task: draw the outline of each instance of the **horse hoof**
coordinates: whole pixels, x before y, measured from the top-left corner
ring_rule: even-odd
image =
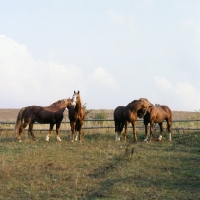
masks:
[[[63,141],[59,138],[57,138],[57,141],[59,142]]]
[[[162,137],[161,134],[158,138],[158,141],[161,141]]]
[[[144,142],[148,142],[148,139],[144,139]]]
[[[19,143],[23,142],[21,141],[23,140],[19,140]]]

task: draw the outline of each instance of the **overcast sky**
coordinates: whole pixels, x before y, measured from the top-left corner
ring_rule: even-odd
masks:
[[[0,0],[0,108],[20,108],[25,106],[36,105],[46,106],[60,99],[72,97],[74,90],[79,90],[83,101],[89,109],[113,109],[120,105],[126,105],[133,100],[143,97],[149,99],[150,103],[168,105],[172,110],[191,111],[200,110],[200,0],[169,0],[165,1],[155,0],[60,0],[33,0]]]

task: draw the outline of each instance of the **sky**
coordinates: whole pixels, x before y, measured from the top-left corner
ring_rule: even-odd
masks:
[[[0,0],[0,108],[18,108],[33,105],[47,106],[58,100],[72,97],[74,91],[79,91],[83,102],[88,109],[114,109],[118,106],[125,106],[135,99],[146,98],[153,104],[167,105],[174,111],[195,111],[200,110],[200,0],[170,0],[166,1],[154,0],[60,0],[33,0]]]

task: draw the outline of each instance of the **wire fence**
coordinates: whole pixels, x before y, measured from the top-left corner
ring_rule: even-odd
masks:
[[[196,131],[200,131],[200,119],[189,119],[187,120],[173,120],[172,123],[172,130],[180,131],[182,130],[184,131],[189,130]],[[115,128],[113,119],[86,119],[84,122],[83,129],[87,129],[91,130],[98,129],[113,129]],[[0,124],[0,131],[6,131],[13,130],[15,125],[15,122],[5,122],[1,121]],[[35,123],[34,126],[34,130],[37,131],[48,131],[49,129],[49,124],[43,124]],[[61,131],[65,131],[70,132],[70,130],[71,130],[69,121],[63,121],[61,125]],[[137,120],[136,127],[138,129],[144,129],[144,127],[143,120],[139,120],[141,119]],[[159,129],[159,127],[156,123],[154,127],[155,130]],[[166,128],[166,125],[165,127],[166,122],[164,122],[164,128]],[[131,124],[129,124],[129,127],[131,127]]]

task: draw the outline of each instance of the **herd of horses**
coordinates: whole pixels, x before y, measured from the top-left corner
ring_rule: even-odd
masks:
[[[60,134],[60,128],[63,118],[65,109],[68,108],[68,116],[70,121],[71,131],[71,141],[77,140],[82,141],[82,128],[86,114],[85,113],[85,109],[82,104],[81,96],[79,91],[77,92],[74,91],[72,98],[64,99],[58,101],[50,105],[45,107],[41,106],[30,106],[21,108],[18,114],[15,126],[14,131],[18,136],[18,141],[21,142],[22,133],[28,125],[28,133],[32,136],[33,140],[37,140],[33,132],[33,125],[35,122],[43,124],[50,124],[49,132],[46,137],[46,141],[49,141],[50,136],[54,126],[56,124],[57,141],[61,141]],[[133,130],[133,134],[135,141],[137,141],[136,126],[136,122],[138,117],[144,119],[145,131],[145,137],[144,141],[152,140],[153,131],[155,123],[158,123],[160,127],[160,134],[157,140],[161,140],[164,127],[162,123],[166,120],[167,124],[167,128],[169,135],[169,140],[171,140],[172,116],[172,112],[168,106],[155,106],[149,102],[147,98],[142,98],[133,101],[126,106],[119,106],[115,109],[113,114],[115,125],[115,140],[120,140],[120,136],[123,129],[125,126],[124,137],[124,141],[126,141],[127,135],[127,128],[129,123],[131,123]],[[150,139],[148,139],[148,124],[150,124]]]

